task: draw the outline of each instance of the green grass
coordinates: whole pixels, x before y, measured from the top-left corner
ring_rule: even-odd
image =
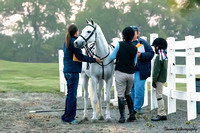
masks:
[[[1,60],[0,61],[0,92],[11,92],[15,91],[26,92],[45,92],[56,93],[60,93],[59,84],[59,69],[58,63],[30,63],[12,62]],[[176,86],[176,90],[185,91],[186,91],[186,84],[181,83],[177,83]],[[177,78],[184,78],[187,76],[183,75],[176,75]],[[148,90],[150,90],[150,83],[148,83]],[[200,78],[200,74],[195,77]],[[114,91],[114,88],[111,89]]]
[[[58,63],[26,63],[12,62],[1,60],[0,61],[0,92],[11,92],[15,91],[26,92],[42,92],[59,93],[60,89],[59,88],[59,76]]]

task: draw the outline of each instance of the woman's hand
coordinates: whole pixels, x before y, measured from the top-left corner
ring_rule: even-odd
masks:
[[[100,58],[96,58],[96,62],[101,63],[104,61]]]

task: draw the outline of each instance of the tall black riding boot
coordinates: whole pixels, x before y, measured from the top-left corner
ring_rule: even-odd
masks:
[[[118,105],[120,114],[120,118],[118,122],[120,123],[124,123],[125,121],[125,106],[124,97],[118,97]]]
[[[135,114],[134,113],[134,109],[132,97],[129,95],[125,95],[126,101],[128,106],[129,112],[129,119],[128,117],[127,122],[131,122],[135,120],[136,120]]]

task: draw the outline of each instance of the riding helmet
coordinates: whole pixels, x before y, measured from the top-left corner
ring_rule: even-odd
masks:
[[[167,41],[165,39],[161,38],[156,38],[153,42],[152,46],[156,47],[157,45],[159,48],[160,49],[167,49]]]

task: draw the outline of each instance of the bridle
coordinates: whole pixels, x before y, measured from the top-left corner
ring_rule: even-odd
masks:
[[[90,26],[94,28],[94,29],[88,37],[86,39],[84,36],[80,35],[80,37],[84,38],[83,39],[86,43],[87,45],[88,43],[88,41],[95,32],[96,30],[96,26],[94,26],[90,24],[87,24]],[[96,35],[96,34],[95,33],[95,35]],[[96,37],[95,36],[95,38],[96,38]]]
[[[96,26],[94,26],[90,24],[87,24],[92,27],[93,27],[93,30],[87,38],[86,38],[82,35],[80,35],[81,39],[82,37],[85,42],[87,44],[82,47],[84,47],[87,54],[87,55],[91,56],[95,56],[102,59],[102,60],[106,58],[110,55],[110,50],[108,46],[108,51],[109,51],[107,55],[103,57],[101,57],[94,53],[94,52],[96,41],[92,42],[92,43],[89,44],[88,41],[94,33],[95,33],[95,40],[96,40],[97,36],[98,35],[94,32],[96,31]],[[101,66],[106,66],[110,64],[112,61],[107,64],[105,65],[103,63],[101,64],[97,62],[97,64],[99,64]]]
[[[93,41],[95,42],[90,43],[90,45],[88,44],[88,40],[91,38],[94,33],[95,33],[95,40],[96,40],[97,36],[96,32],[95,32],[96,30],[96,26],[94,26],[90,24],[87,24],[92,27],[93,27],[93,30],[87,38],[86,38],[82,35],[80,35],[81,39],[82,37],[86,44],[86,45],[82,46],[85,48],[86,54],[92,57],[93,56],[95,56],[102,59],[103,60],[109,56],[110,54],[110,50],[108,46],[108,51],[109,51],[107,55],[105,57],[101,57],[94,53],[94,52],[96,41]],[[103,61],[101,64],[97,62],[96,63],[101,66],[102,66],[102,71],[103,69],[102,74],[102,79],[104,79],[104,66],[106,66],[110,64],[110,63],[114,61],[112,59],[109,63],[105,64],[103,64]]]

